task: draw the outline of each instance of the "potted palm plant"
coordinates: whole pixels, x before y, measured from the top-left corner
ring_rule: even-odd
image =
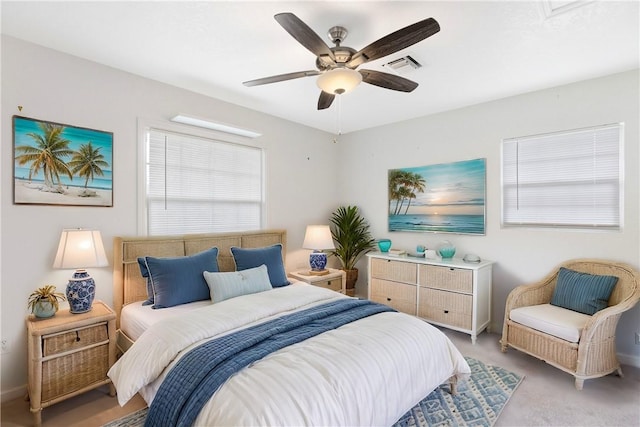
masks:
[[[29,295],[28,306],[36,317],[43,318],[52,317],[58,311],[59,307],[58,300],[62,301],[66,300],[65,296],[61,293],[55,292],[56,288],[54,285],[45,285],[44,287],[40,287]]]
[[[361,215],[357,206],[340,206],[333,213],[330,219],[332,236],[336,244],[336,248],[330,253],[338,258],[347,277],[346,281],[347,295],[353,296],[358,275],[358,270],[355,266],[357,262],[360,258],[374,247],[375,241],[370,232],[370,226],[363,216]]]

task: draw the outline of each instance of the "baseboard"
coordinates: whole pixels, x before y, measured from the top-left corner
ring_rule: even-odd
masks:
[[[0,401],[3,403],[19,398],[24,398],[27,393],[27,386],[23,385],[9,390],[3,390],[0,394]]]
[[[632,355],[618,353],[617,355],[619,362],[623,365],[634,366],[632,367],[640,368],[640,356],[636,356]]]

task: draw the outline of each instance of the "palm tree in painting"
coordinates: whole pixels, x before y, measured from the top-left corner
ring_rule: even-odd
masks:
[[[399,215],[406,200],[409,200],[415,196],[414,192],[413,194],[410,187],[404,185],[399,188],[399,189],[398,193],[400,197],[399,199],[399,203],[397,203],[395,212],[394,213],[395,215]]]
[[[15,146],[16,155],[15,159],[20,166],[31,164],[29,171],[29,181],[35,175],[42,171],[44,178],[44,186],[43,190],[54,192],[64,192],[60,186],[60,175],[63,174],[72,179],[72,172],[64,161],[64,158],[73,154],[73,150],[68,148],[70,141],[61,136],[66,127],[49,123],[38,122],[38,125],[43,133],[37,133],[33,132],[26,134],[35,141],[35,146],[27,145]]]
[[[407,214],[412,199],[417,197],[416,192],[424,192],[426,187],[426,182],[420,174],[396,169],[389,172],[388,182],[389,200],[389,212],[395,215],[400,214],[405,203],[407,203],[403,214]],[[392,201],[395,201],[395,207],[392,208]]]
[[[102,168],[110,166],[104,159],[104,155],[100,153],[101,147],[95,148],[90,140],[88,143],[80,146],[79,150],[74,153],[72,159],[67,163],[72,169],[72,174],[85,178],[85,194],[90,179],[92,182],[95,176],[104,176],[104,172]]]
[[[410,197],[408,198],[407,205],[405,209],[405,213],[406,215],[411,204],[411,200],[416,198],[416,192],[423,193],[426,188],[426,182],[422,176],[416,173],[411,173],[409,177],[408,184],[411,190],[410,193]]]
[[[398,169],[394,169],[389,171],[388,180],[388,191],[389,209],[389,213],[394,213],[397,209],[397,205],[401,197],[399,192],[400,190],[403,171]],[[396,209],[392,209],[392,202],[396,200]]]

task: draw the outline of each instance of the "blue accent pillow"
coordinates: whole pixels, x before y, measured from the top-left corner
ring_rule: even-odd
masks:
[[[282,287],[290,284],[287,278],[283,262],[282,253],[282,244],[276,244],[272,246],[260,248],[245,248],[231,247],[231,251],[234,258],[237,271],[258,267],[263,264],[267,266],[268,274],[272,287]]]
[[[141,273],[142,277],[146,279],[147,299],[141,305],[150,305],[154,303],[153,289],[151,280],[150,280],[146,262],[144,257],[138,257],[137,259]]]
[[[152,308],[156,309],[170,307],[191,302],[210,299],[209,288],[203,276],[204,271],[218,272],[217,256],[219,249],[215,247],[190,256],[170,258],[157,258],[148,256],[144,258],[153,290],[154,300]]]
[[[561,267],[558,274],[557,283],[552,297],[551,304],[557,306],[565,308],[585,314],[592,315],[608,306],[608,301],[615,286],[618,280],[617,276],[595,275],[579,272]]]
[[[259,267],[233,272],[209,272],[205,271],[203,275],[209,287],[212,301],[216,303],[239,296],[261,292],[272,289],[270,282],[266,265],[263,264]]]

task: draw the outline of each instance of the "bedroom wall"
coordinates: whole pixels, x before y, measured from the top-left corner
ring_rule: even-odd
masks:
[[[15,39],[2,36],[1,154],[0,159],[2,216],[0,225],[2,264],[0,276],[1,292],[1,336],[8,341],[9,351],[1,357],[1,387],[3,400],[22,395],[27,380],[26,329],[24,319],[28,313],[26,305],[28,296],[35,288],[51,283],[63,291],[72,271],[51,269],[61,229],[73,227],[98,228],[101,232],[110,261],[114,235],[137,235],[137,121],[140,117],[150,120],[166,120],[179,112],[255,129],[264,135],[254,141],[266,149],[267,169],[266,183],[267,212],[266,227],[288,229],[288,269],[300,268],[308,264],[308,252],[300,249],[306,224],[325,222],[336,205],[335,190],[338,186],[335,174],[327,172],[334,170],[338,149],[330,134],[110,68]],[[114,132],[114,206],[110,208],[12,205],[12,119],[13,114]],[[97,283],[97,297],[112,305],[111,267],[90,269]],[[318,176],[323,178],[325,186],[316,185]],[[20,113],[17,105],[24,106]]]
[[[459,254],[474,253],[483,258],[495,261],[493,273],[492,330],[501,331],[507,294],[516,286],[540,279],[559,263],[572,258],[593,257],[621,261],[640,268],[639,119],[639,71],[632,71],[508,98],[391,125],[345,135],[341,147],[341,159],[347,159],[339,170],[343,191],[341,197],[344,203],[358,204],[371,224],[375,238],[391,238],[394,247],[404,249],[414,248],[418,243],[435,248],[444,238],[453,241]],[[620,232],[590,232],[501,228],[500,145],[503,138],[522,136],[600,125],[615,122],[625,122],[625,142],[624,229]],[[486,157],[487,172],[486,211],[486,236],[474,236],[400,232],[388,233],[387,228],[387,169],[460,161]],[[640,346],[634,343],[634,333],[640,330],[640,305],[622,315],[617,332],[617,347],[621,362],[640,366]],[[366,295],[366,281],[359,280],[358,295]]]

